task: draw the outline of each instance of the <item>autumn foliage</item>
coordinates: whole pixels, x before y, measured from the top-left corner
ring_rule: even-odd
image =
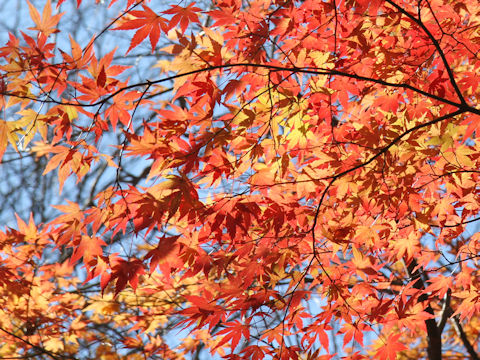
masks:
[[[425,358],[429,360],[479,358],[480,312],[479,234],[474,232],[480,211],[480,3],[474,0],[232,0],[172,2],[133,0],[20,2],[30,15],[0,48],[0,170],[27,162],[39,171],[35,181],[54,179],[33,197],[30,211],[11,215],[0,234],[0,358],[99,359],[412,359]],[[109,15],[90,37],[71,32],[66,24],[93,6]],[[47,207],[33,205],[53,188]]]

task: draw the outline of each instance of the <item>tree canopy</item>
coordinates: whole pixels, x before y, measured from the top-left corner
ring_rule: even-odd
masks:
[[[25,12],[0,47],[0,168],[1,223],[0,242],[0,358],[73,359],[419,359],[479,359],[480,326],[479,234],[475,231],[480,214],[480,105],[480,2],[473,0],[203,0],[166,3],[142,0],[34,0],[19,0],[17,7]],[[5,18],[13,10],[2,8]]]

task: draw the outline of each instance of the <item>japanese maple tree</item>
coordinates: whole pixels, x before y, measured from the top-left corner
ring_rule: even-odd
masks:
[[[473,0],[225,0],[167,3],[143,0],[72,1],[21,0],[18,5],[28,13],[0,47],[0,168],[8,174],[0,188],[5,207],[0,213],[4,228],[0,235],[0,358],[101,359],[401,359],[479,359],[480,324],[480,237],[475,231],[480,214],[480,87],[480,2]],[[76,20],[103,19],[100,25],[80,27]],[[34,189],[26,200],[23,183]]]

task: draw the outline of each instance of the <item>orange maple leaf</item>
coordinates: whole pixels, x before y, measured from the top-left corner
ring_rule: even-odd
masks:
[[[28,5],[29,7],[30,15],[36,26],[28,29],[37,30],[43,33],[47,36],[53,33],[57,33],[59,31],[56,27],[64,13],[60,13],[52,16],[51,0],[48,0],[46,3],[41,16],[36,8],[27,0]]]
[[[399,339],[402,334],[400,333],[398,334],[393,334],[389,336],[387,340],[377,351],[376,355],[378,359],[383,360],[396,360],[398,352],[399,352],[408,348],[400,342]]]

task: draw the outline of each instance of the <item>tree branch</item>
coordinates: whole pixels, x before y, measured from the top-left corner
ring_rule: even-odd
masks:
[[[445,326],[447,320],[449,319],[453,312],[450,306],[451,294],[451,289],[448,289],[446,294],[445,295],[444,301],[440,318],[440,321],[438,325],[438,330],[439,328],[440,333],[442,333]]]
[[[435,313],[429,302],[425,309],[426,312],[432,315],[432,318],[425,320],[425,324],[427,329],[427,334],[428,346],[427,351],[429,360],[442,360],[442,345],[441,332],[434,318]],[[410,263],[407,265],[405,259],[403,261],[407,274],[414,282],[413,287],[419,290],[425,290],[425,285],[422,277],[423,271],[419,269],[416,269],[418,265],[415,259],[412,259]],[[418,298],[418,302],[422,302],[428,300],[427,294],[423,294]]]
[[[466,333],[465,333],[457,315],[452,318],[452,320],[453,326],[457,334],[460,338],[462,342],[470,356],[472,360],[480,360],[480,359],[476,352],[474,348],[468,339]]]
[[[430,39],[440,57],[447,72],[449,80],[462,104],[466,106],[466,101],[457,84],[452,70],[449,65],[444,52],[443,52],[437,39],[433,35],[426,27],[419,17],[419,20],[414,16],[398,5],[391,0],[386,0],[387,3],[391,5],[401,13],[410,19],[418,25]]]
[[[24,343],[34,349],[46,355],[55,360],[63,359],[67,358],[70,359],[75,360],[76,358],[70,355],[67,356],[54,353],[40,346],[34,344],[11,332],[0,327],[0,330],[9,335]]]

